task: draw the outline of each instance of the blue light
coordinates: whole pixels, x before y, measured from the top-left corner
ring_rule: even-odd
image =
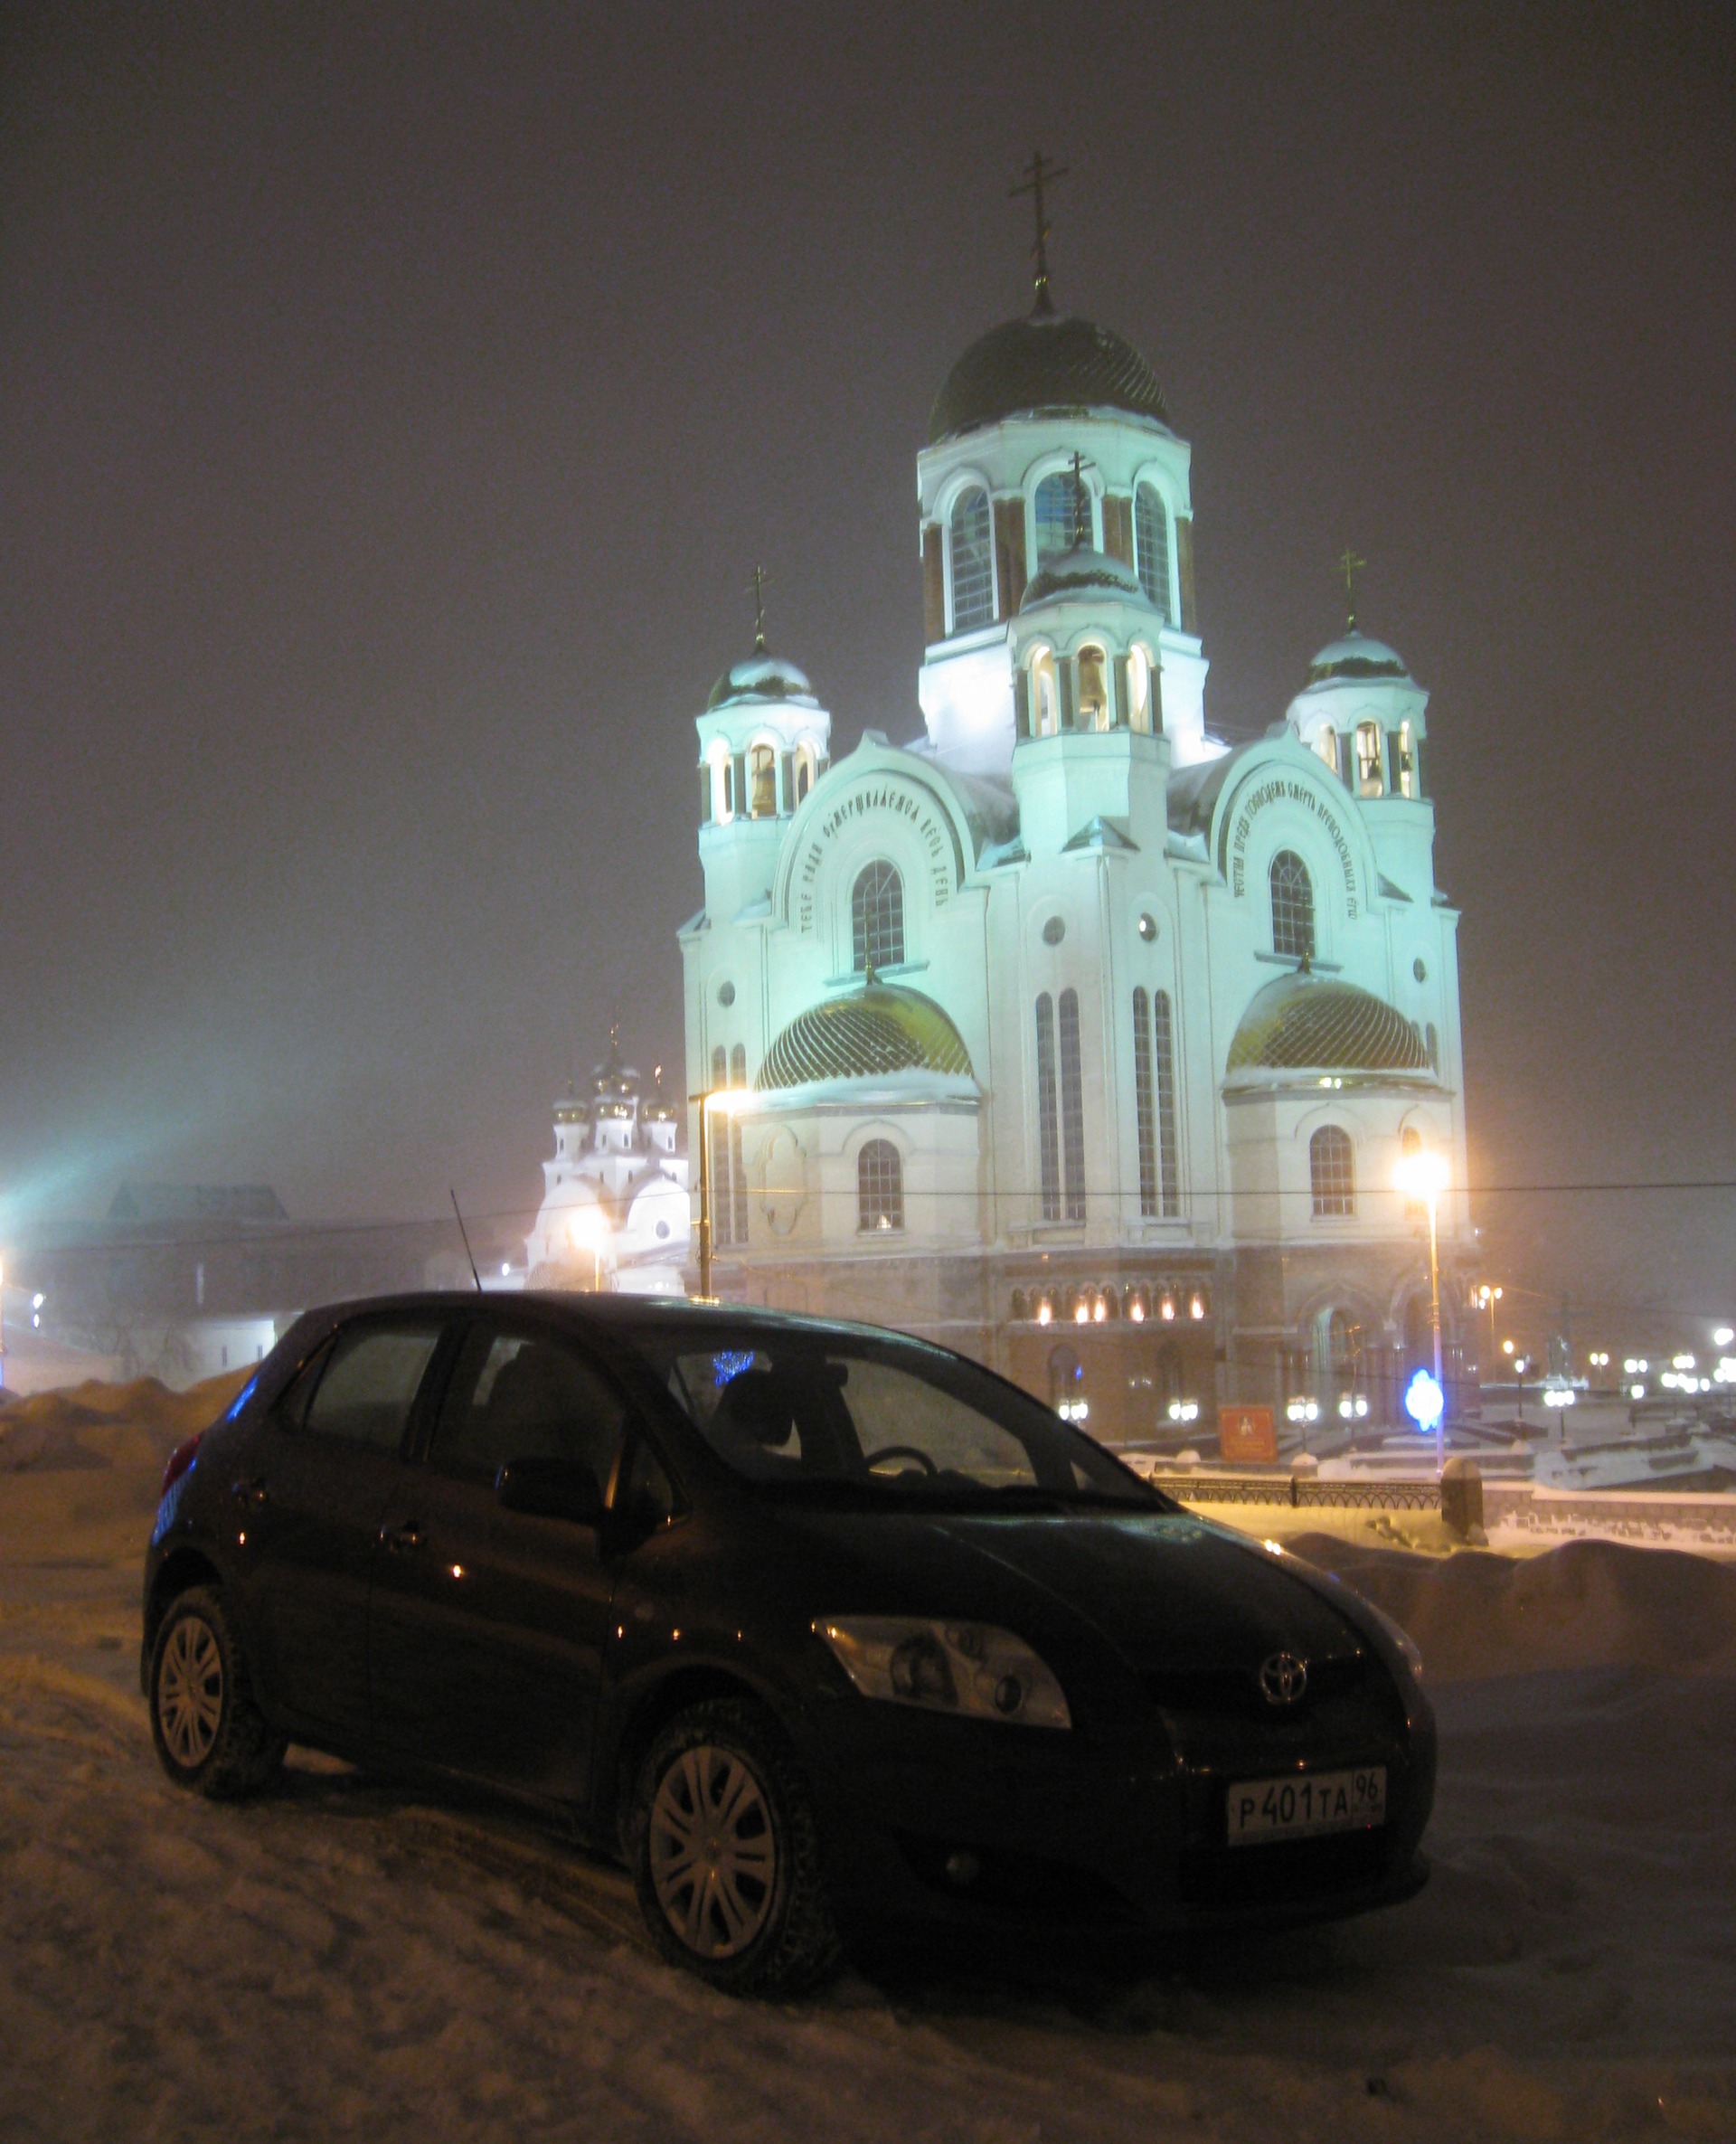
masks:
[[[714,1383],[716,1389],[722,1390],[735,1377],[751,1367],[755,1359],[753,1351],[740,1351],[722,1352],[713,1356]]]
[[[1405,1409],[1424,1433],[1431,1431],[1439,1421],[1444,1411],[1444,1395],[1441,1386],[1429,1370],[1425,1368],[1415,1373],[1406,1388],[1403,1402]]]

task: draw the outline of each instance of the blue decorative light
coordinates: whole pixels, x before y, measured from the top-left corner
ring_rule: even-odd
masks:
[[[1406,1387],[1403,1401],[1405,1409],[1424,1434],[1433,1431],[1443,1414],[1445,1396],[1440,1384],[1428,1369],[1422,1367],[1415,1373]]]
[[[755,1359],[753,1350],[719,1352],[712,1359],[715,1389],[721,1390],[735,1377],[751,1367]]]

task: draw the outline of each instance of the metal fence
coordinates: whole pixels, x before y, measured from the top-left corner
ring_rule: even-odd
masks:
[[[1244,1504],[1345,1509],[1439,1510],[1442,1502],[1439,1481],[1380,1479],[1328,1480],[1288,1475],[1165,1473],[1154,1470],[1148,1478],[1156,1488],[1183,1503]]]

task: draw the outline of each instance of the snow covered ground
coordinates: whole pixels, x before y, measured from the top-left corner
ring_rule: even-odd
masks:
[[[283,1793],[247,1808],[212,1808],[174,1793],[156,1771],[135,1679],[138,1560],[163,1450],[211,1402],[139,1391],[30,1403],[0,1417],[0,2139],[1124,2139],[1736,2138],[1736,1569],[1684,1555],[1586,1542],[1529,1559],[1413,1556],[1321,1538],[1302,1544],[1407,1617],[1429,1655],[1444,1732],[1433,1883],[1416,1902],[1360,1923],[1163,1960],[903,1960],[788,2008],[727,2003],[652,1960],[624,1880],[496,1810],[404,1793],[297,1754]]]

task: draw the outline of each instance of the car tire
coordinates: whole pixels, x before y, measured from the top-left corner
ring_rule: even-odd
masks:
[[[769,1712],[750,1699],[717,1699],[693,1705],[673,1717],[657,1733],[639,1767],[625,1832],[629,1862],[646,1924],[663,1956],[728,1993],[769,1997],[796,1995],[831,1976],[840,1961],[841,1946],[822,1874],[819,1832],[810,1793],[786,1738]]]
[[[281,1767],[287,1743],[273,1733],[253,1698],[244,1653],[222,1593],[215,1588],[201,1586],[179,1594],[165,1611],[153,1645],[148,1688],[152,1738],[164,1770],[175,1785],[212,1799],[234,1799],[258,1791],[270,1782]]]

